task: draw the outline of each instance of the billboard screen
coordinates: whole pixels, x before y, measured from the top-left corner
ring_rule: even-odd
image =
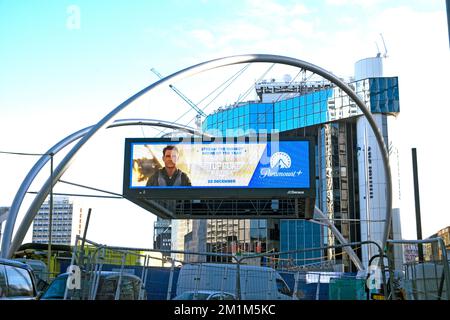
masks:
[[[124,185],[124,195],[139,198],[164,199],[226,199],[295,197],[314,197],[314,174],[312,142],[308,139],[271,140],[266,137],[262,139],[233,139],[227,138],[205,139],[181,138],[176,140],[161,138],[155,139],[135,138],[126,139]]]

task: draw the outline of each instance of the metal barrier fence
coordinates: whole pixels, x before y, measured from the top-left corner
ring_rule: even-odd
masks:
[[[228,254],[179,251],[166,251],[106,246],[87,240],[81,245],[78,237],[71,259],[67,266],[77,266],[80,270],[82,280],[80,289],[74,289],[66,286],[64,299],[135,299],[168,300],[184,293],[184,298],[189,299],[288,300],[365,300],[369,299],[450,300],[450,276],[447,252],[443,240],[439,238],[417,241],[389,240],[384,251],[377,243],[370,241],[281,252],[271,252],[256,254]],[[354,273],[346,272],[340,268],[338,259],[328,260],[320,256],[331,249],[350,247],[356,249],[369,245],[378,248],[378,253],[371,258],[365,269]],[[109,273],[114,282],[107,293],[102,276]],[[410,252],[419,252],[419,246],[424,246],[423,259]],[[136,280],[134,287],[130,289],[129,277]],[[304,257],[296,260],[292,257]],[[178,261],[173,257],[182,257]]]
[[[131,296],[123,296],[122,292],[123,282],[126,274],[131,273],[138,277],[141,284],[134,299],[167,300],[184,293],[184,299],[207,299],[268,300],[322,300],[327,299],[340,300],[344,299],[361,300],[370,299],[370,293],[374,292],[386,299],[388,294],[384,272],[374,272],[374,270],[384,270],[384,254],[379,245],[370,241],[282,252],[272,252],[246,255],[234,254],[204,253],[181,251],[165,251],[105,246],[85,239],[86,246],[75,246],[70,264],[78,266],[84,276],[81,287],[77,292],[66,286],[64,299],[94,299],[105,298],[105,295],[98,296],[101,286],[100,275],[107,270],[116,272],[117,278],[113,296],[109,294],[109,299],[123,299]],[[379,267],[355,273],[347,273],[335,270],[336,264],[326,260],[308,265],[285,264],[283,257],[302,253],[325,252],[330,248],[359,247],[366,245],[375,245],[381,258]],[[174,255],[183,257],[183,261],[172,259]],[[229,263],[211,263],[220,260]],[[81,239],[77,238],[77,245]]]
[[[392,289],[390,299],[427,300],[450,300],[450,281],[449,262],[446,247],[442,238],[433,238],[431,239],[407,241],[409,240],[388,240],[387,245],[387,255],[389,262],[389,285]],[[399,249],[405,253],[401,261],[392,254],[392,252]],[[420,252],[424,252],[423,256],[421,256]],[[401,266],[401,270],[398,270],[398,266]]]
[[[149,271],[152,267],[159,266],[164,266],[168,260],[163,258],[161,253],[156,250],[115,247],[102,245],[89,240],[84,240],[83,244],[79,247],[80,238],[77,237],[70,264],[69,266],[77,266],[81,274],[81,287],[76,289],[73,293],[69,286],[65,287],[64,299],[85,299],[89,300],[102,299],[107,299],[122,300],[126,299],[139,300],[145,300],[149,298],[145,285],[149,280]],[[162,286],[168,283],[165,281],[157,281],[153,280],[153,286]],[[108,295],[105,298],[104,290],[108,291]]]
[[[228,298],[240,299],[347,300],[383,299],[432,300],[450,300],[450,280],[449,263],[445,244],[441,238],[437,238],[418,241],[396,240],[388,240],[385,251],[376,243],[370,241],[331,246],[281,252],[251,253],[246,254],[237,252],[233,254],[180,251],[166,251],[106,246],[85,239],[83,244],[78,236],[70,258],[57,259],[63,272],[70,266],[77,266],[81,271],[81,288],[74,290],[67,285],[63,296],[67,299],[135,299],[168,300],[190,290],[194,298],[200,298],[201,290],[203,295],[217,293],[216,298],[226,298],[223,292],[228,293]],[[344,272],[338,256],[346,250],[328,250],[349,247],[355,250],[368,245],[375,247],[379,253],[371,257],[367,266],[359,272]],[[110,275],[113,283],[106,294],[102,276],[111,271],[114,276]],[[331,251],[336,255],[330,260],[325,255]],[[136,280],[130,292],[130,277]],[[39,277],[45,279],[48,272],[42,271]],[[423,257],[418,255],[423,252]]]

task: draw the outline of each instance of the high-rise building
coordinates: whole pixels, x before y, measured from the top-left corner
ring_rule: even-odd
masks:
[[[83,212],[81,208],[74,208],[73,202],[66,197],[55,197],[53,201],[52,226],[52,244],[61,244],[70,245],[75,243],[76,235],[82,235],[84,230],[84,225]],[[39,210],[33,222],[32,243],[48,243],[49,237],[49,222],[50,206],[49,201],[45,201]]]
[[[170,220],[158,218],[156,222],[155,220],[154,226],[154,230],[153,249],[167,250],[171,250],[171,222]],[[163,253],[163,256],[167,256],[168,254]]]
[[[369,123],[354,101],[341,89],[327,81],[272,81],[260,81],[254,86],[260,100],[236,104],[227,108],[221,108],[205,118],[202,129],[207,132],[221,132],[223,136],[278,132],[280,136],[296,136],[313,138],[315,151],[316,205],[327,215],[347,241],[354,242],[369,240],[381,243],[386,219],[386,184],[381,153]],[[301,249],[337,244],[333,233],[328,229],[311,221],[282,219],[230,220],[210,220],[205,223],[191,224],[196,228],[205,228],[205,233],[196,231],[186,239],[192,243],[194,234],[205,234],[207,251],[230,253],[238,250],[246,252],[260,252]],[[382,58],[378,56],[358,61],[355,65],[355,77],[348,84],[364,102],[376,121],[389,152],[393,182],[393,225],[390,238],[399,239],[400,233],[398,201],[399,195],[398,152],[396,146],[395,123],[399,110],[398,77],[383,77]],[[280,262],[302,265],[332,260],[344,266],[345,270],[354,271],[354,267],[346,253],[339,249],[330,249],[323,252],[308,253],[280,257]],[[370,257],[377,254],[376,245],[365,245],[355,250],[366,267]],[[276,208],[276,200],[272,200],[272,209]]]
[[[192,226],[193,220],[172,220],[171,225],[171,249],[178,251],[186,251],[185,240],[185,236],[191,232],[192,232]],[[172,254],[172,258],[179,261],[185,261],[185,256],[180,253]]]

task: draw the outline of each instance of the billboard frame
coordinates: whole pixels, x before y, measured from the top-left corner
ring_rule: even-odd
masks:
[[[286,136],[286,137],[275,135],[278,138],[274,139],[269,135],[260,135],[240,137],[215,137],[205,136],[199,137],[165,138],[125,138],[124,166],[123,187],[123,196],[128,199],[176,200],[215,200],[222,199],[226,200],[243,199],[278,199],[315,198],[316,191],[315,188],[315,157],[314,142],[312,138],[308,137]],[[291,187],[279,188],[225,187],[170,187],[170,191],[168,187],[131,187],[132,148],[132,144],[159,143],[163,143],[176,145],[182,143],[186,144],[207,142],[208,143],[239,143],[264,142],[271,143],[275,141],[304,141],[308,143],[309,184],[309,188],[295,188]]]

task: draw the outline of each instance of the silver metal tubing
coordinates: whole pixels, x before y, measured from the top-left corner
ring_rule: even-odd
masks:
[[[334,83],[352,98],[366,117],[373,131],[382,154],[385,169],[386,185],[386,220],[382,245],[384,249],[389,234],[392,212],[392,195],[391,172],[389,164],[389,156],[381,133],[377,126],[375,121],[370,112],[366,107],[364,103],[347,84],[331,73],[317,66],[307,62],[293,58],[283,56],[259,54],[233,56],[207,61],[184,69],[176,72],[150,85],[133,95],[111,111],[99,121],[96,125],[92,126],[75,146],[67,154],[55,170],[52,181],[48,180],[46,181],[27,212],[27,229],[18,231],[6,255],[11,256],[21,243],[31,222],[29,218],[35,214],[48,194],[51,185],[55,184],[70,166],[79,151],[89,139],[91,139],[100,129],[108,127],[112,122],[114,117],[134,101],[146,93],[164,84],[168,84],[199,73],[221,67],[245,63],[276,63],[283,64],[305,69],[313,72]]]
[[[321,220],[323,219],[341,244],[346,246],[347,242],[346,240],[336,227],[333,222],[329,220],[327,216],[317,207],[314,208],[314,213],[315,215],[319,215]],[[357,256],[352,247],[348,246],[343,247],[343,248],[357,268],[359,271],[364,270],[364,267],[358,256]]]
[[[74,141],[85,135],[91,127],[87,127],[76,132],[68,136],[60,141],[48,150],[36,163],[28,173],[19,188],[15,196],[9,211],[9,216],[6,222],[2,239],[1,254],[2,258],[6,258],[11,242],[13,231],[19,210],[25,196],[32,182],[40,171],[50,159],[50,154],[55,154]]]

